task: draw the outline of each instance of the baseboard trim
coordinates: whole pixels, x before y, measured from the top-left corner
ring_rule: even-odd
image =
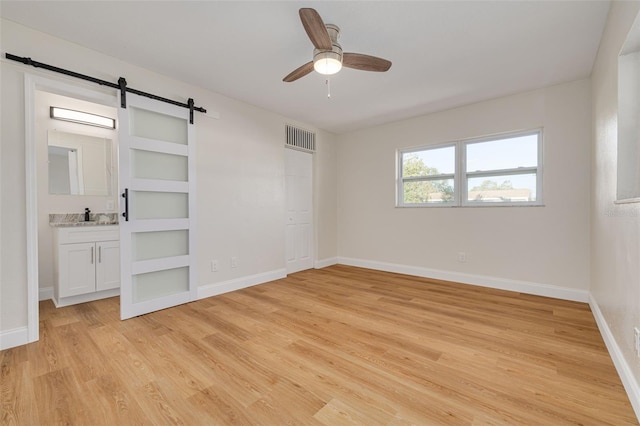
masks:
[[[119,296],[120,294],[120,288],[114,288],[116,289],[103,290],[103,291],[88,293],[80,295],[67,297],[62,297],[58,299],[52,296],[52,300],[56,308],[60,308],[77,304],[89,302],[101,299]]]
[[[47,287],[43,288],[39,288],[39,301],[43,301],[53,299],[54,297],[54,291],[53,287]]]
[[[586,290],[582,290],[545,284],[478,275],[455,272],[397,264],[359,259],[339,257],[337,263],[347,265],[404,274],[473,285],[517,292],[580,302],[589,302],[589,292]]]
[[[600,332],[622,382],[637,417],[640,421],[640,386],[624,356],[600,309],[594,297],[590,294],[589,303]]]
[[[29,343],[28,334],[28,327],[24,326],[4,331],[0,333],[0,350],[4,350]]]
[[[315,261],[314,266],[315,269],[320,269],[334,265],[338,264],[338,257],[334,257],[332,258],[324,259]]]
[[[268,272],[239,278],[222,282],[199,286],[197,292],[197,298],[201,299],[253,286],[280,279],[286,277],[286,271],[284,268]]]

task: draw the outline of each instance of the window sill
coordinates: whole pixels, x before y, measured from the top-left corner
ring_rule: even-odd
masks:
[[[410,208],[471,208],[508,208],[513,207],[517,208],[534,207],[545,207],[545,204],[487,204],[459,205],[449,205],[436,204],[432,205],[396,205],[395,208],[401,208],[399,209]],[[640,202],[640,199],[637,201]]]
[[[616,205],[623,204],[629,204],[640,203],[640,198],[628,198],[626,199],[614,200],[614,204],[618,204]]]

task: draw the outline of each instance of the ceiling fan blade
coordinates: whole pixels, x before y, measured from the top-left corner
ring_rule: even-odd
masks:
[[[392,63],[388,60],[368,55],[353,53],[343,53],[343,66],[360,70],[368,71],[383,72],[387,71],[391,67]]]
[[[283,79],[284,82],[292,82],[308,74],[314,70],[314,65],[312,60],[293,71],[285,77]]]
[[[316,10],[311,8],[302,8],[298,11],[305,30],[311,41],[317,49],[328,50],[332,48],[332,43],[328,32],[322,19]]]

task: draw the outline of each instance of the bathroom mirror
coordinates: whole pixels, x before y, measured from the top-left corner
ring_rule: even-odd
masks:
[[[112,143],[110,139],[51,130],[48,133],[48,162],[49,194],[70,195],[108,196],[112,195],[113,177]]]

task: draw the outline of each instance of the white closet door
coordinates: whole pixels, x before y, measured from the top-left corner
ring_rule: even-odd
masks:
[[[127,93],[127,109],[119,108],[119,169],[120,193],[127,196],[121,198],[120,237],[121,261],[121,320],[188,302],[196,299],[195,227],[195,141],[193,125],[189,123],[189,110],[184,108]]]
[[[313,219],[312,215],[313,201],[312,170],[313,154],[285,148],[286,206],[285,229],[285,244],[286,270],[288,274],[312,268],[313,264]]]

